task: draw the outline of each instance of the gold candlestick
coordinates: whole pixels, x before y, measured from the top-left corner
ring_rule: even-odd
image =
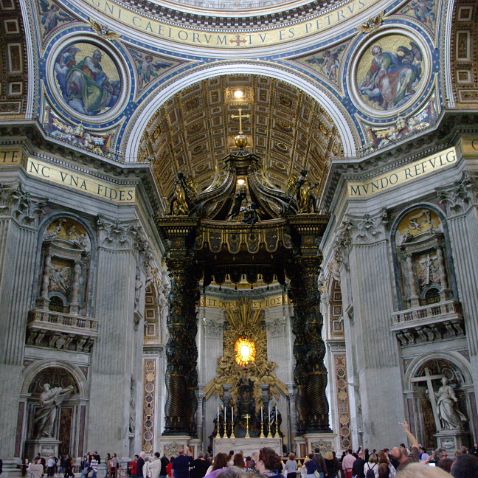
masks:
[[[270,415],[269,413],[268,429],[268,433],[267,438],[271,438],[273,437],[271,431],[271,424]]]
[[[220,417],[219,406],[217,409],[217,421],[216,425],[217,431],[215,438],[217,439],[221,439],[220,430]]]
[[[276,405],[275,410],[275,433],[274,438],[280,438],[279,432],[278,419],[278,410]]]
[[[236,438],[234,432],[234,410],[232,406],[231,408],[231,430],[230,439],[234,439]]]
[[[249,429],[249,419],[252,417],[248,414],[244,415],[244,417],[246,420],[246,433],[245,438],[248,439],[250,438]]]
[[[261,426],[260,437],[258,438],[265,438],[263,424],[263,417],[261,412]],[[261,411],[262,413],[262,410]]]

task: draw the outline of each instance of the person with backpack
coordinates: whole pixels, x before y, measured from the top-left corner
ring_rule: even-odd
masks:
[[[364,465],[365,467],[365,455],[364,451],[360,450],[356,459],[353,464],[352,471],[352,477],[355,478],[365,478]]]
[[[370,456],[369,460],[364,466],[364,470],[365,478],[378,478],[378,468],[379,470],[378,461],[378,457],[375,453],[371,455]]]

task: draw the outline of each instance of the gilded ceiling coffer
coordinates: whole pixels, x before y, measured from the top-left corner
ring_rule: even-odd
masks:
[[[169,215],[156,218],[157,226],[168,247],[167,263],[172,282],[170,298],[169,338],[166,350],[168,362],[166,376],[168,396],[165,413],[166,423],[165,434],[196,435],[195,421],[197,380],[197,351],[195,341],[197,326],[195,307],[199,297],[198,290],[200,279],[204,288],[211,283],[222,284],[228,279],[238,284],[244,276],[252,286],[260,276],[266,284],[276,281],[285,286],[295,306],[293,329],[295,334],[294,353],[296,364],[295,377],[298,434],[315,431],[330,432],[328,421],[328,406],[325,390],[327,383],[327,373],[324,363],[325,347],[321,337],[322,317],[319,309],[320,297],[317,285],[320,263],[319,242],[329,218],[317,212],[315,197],[312,192],[315,186],[308,182],[306,170],[289,181],[288,191],[284,192],[270,183],[264,174],[260,157],[243,148],[242,136],[236,140],[237,149],[225,158],[223,170],[218,172],[211,185],[201,192],[197,192],[191,180],[182,174],[178,174],[174,193],[170,198]],[[230,350],[229,359],[234,360],[234,353]]]

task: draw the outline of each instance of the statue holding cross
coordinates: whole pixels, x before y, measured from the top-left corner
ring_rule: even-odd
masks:
[[[437,431],[450,430],[463,431],[463,423],[467,421],[466,417],[457,407],[458,400],[454,390],[448,383],[448,379],[443,375],[431,375],[429,370],[426,366],[424,376],[412,379],[413,382],[421,382],[425,381],[427,385],[427,391],[426,393],[432,407],[434,419]],[[440,380],[442,384],[436,393],[434,390],[432,380]]]

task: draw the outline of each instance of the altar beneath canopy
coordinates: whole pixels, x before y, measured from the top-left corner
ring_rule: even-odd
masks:
[[[245,456],[243,457],[250,456],[255,452],[259,452],[261,448],[267,447],[271,448],[281,457],[283,453],[282,448],[282,438],[268,438],[253,437],[249,438],[214,438],[213,443],[213,450],[214,456],[219,452],[228,454],[232,449],[236,453],[240,452]]]

